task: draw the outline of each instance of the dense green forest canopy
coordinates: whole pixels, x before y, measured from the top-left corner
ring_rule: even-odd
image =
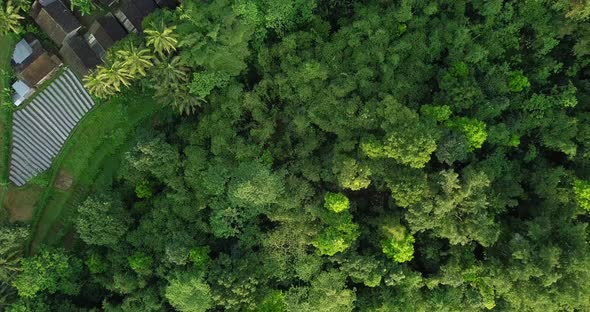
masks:
[[[157,120],[150,129],[137,132],[114,178],[97,181],[93,195],[80,201],[72,218],[77,234],[74,246],[48,246],[23,258],[13,256],[26,233],[14,226],[0,230],[0,278],[4,283],[8,311],[327,311],[590,311],[590,2],[583,0],[537,1],[287,0],[183,0],[177,9],[158,11],[145,20],[146,34],[128,37],[109,51],[109,61],[85,79],[88,88],[107,105],[112,96],[132,100],[137,92],[150,94],[180,114]]]

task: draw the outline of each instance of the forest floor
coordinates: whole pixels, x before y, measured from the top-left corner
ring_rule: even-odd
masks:
[[[6,196],[9,191],[8,176],[10,157],[11,122],[12,116],[12,103],[4,103],[5,96],[0,96],[0,155],[2,155],[0,159],[0,204],[3,203]],[[16,41],[17,37],[8,35],[0,37],[0,61],[0,73],[7,73],[11,71],[10,64],[12,48]],[[0,92],[10,87],[10,75],[0,74]],[[4,209],[0,209],[0,221],[4,221],[9,218],[8,211]]]
[[[88,194],[100,192],[100,185],[110,185],[121,158],[119,151],[123,149],[133,135],[138,126],[155,114],[162,107],[149,98],[143,98],[137,95],[132,103],[124,100],[115,100],[108,103],[99,104],[84,117],[65,144],[63,148],[54,161],[51,169],[51,178],[38,203],[35,215],[33,219],[30,251],[34,252],[42,243],[51,244],[58,243],[72,235],[72,220],[77,204],[84,200]],[[64,174],[66,174],[69,186],[64,188]]]

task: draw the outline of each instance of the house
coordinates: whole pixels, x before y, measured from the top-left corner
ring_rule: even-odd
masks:
[[[91,70],[100,64],[101,60],[98,56],[81,35],[75,35],[66,39],[60,51],[62,58],[79,77],[83,77]]]
[[[36,87],[44,81],[51,77],[52,74],[57,71],[62,64],[61,60],[58,57],[44,49],[39,40],[30,35],[26,35],[25,38],[18,42],[14,50],[11,62],[17,77],[19,79],[29,87],[32,88]]]
[[[125,28],[129,32],[143,32],[142,22],[145,17],[154,11],[158,8],[156,4],[153,0],[121,0],[119,6],[112,11],[114,15]]]
[[[61,46],[65,39],[76,34],[82,26],[78,20],[64,3],[59,0],[37,0],[32,4],[31,15],[32,17],[43,31],[55,42],[57,46]]]
[[[121,25],[110,12],[108,15],[97,18],[90,27],[85,35],[85,38],[89,45],[100,58],[103,59],[108,48],[114,45],[115,42],[124,38],[127,34],[126,30]]]
[[[35,89],[29,87],[26,83],[21,80],[17,80],[12,86],[12,89],[15,91],[12,96],[13,102],[16,106],[18,106],[24,102],[27,98],[35,92]]]

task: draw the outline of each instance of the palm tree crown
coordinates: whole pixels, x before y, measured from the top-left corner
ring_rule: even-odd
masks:
[[[0,7],[0,35],[4,35],[10,32],[19,33],[20,31],[20,25],[19,21],[25,18],[18,14],[17,9],[12,5],[12,1],[8,1],[5,8]]]
[[[169,54],[174,51],[175,51],[178,44],[177,36],[174,34],[175,26],[171,27],[166,27],[163,22],[151,25],[153,29],[147,29],[143,32],[146,34],[147,44],[153,47],[156,53],[163,57],[164,53]]]
[[[152,61],[153,57],[150,50],[143,48],[130,44],[126,50],[117,51],[117,56],[122,60],[123,64],[128,70],[130,75],[135,76],[137,75],[146,76],[146,70],[153,66],[153,62]]]
[[[84,77],[84,85],[87,90],[94,96],[101,98],[105,98],[113,94],[114,94],[114,90],[109,83],[105,80],[98,77],[98,70],[93,71],[95,72],[90,73]]]
[[[97,78],[102,80],[109,84],[110,87],[116,91],[120,91],[122,86],[129,87],[132,76],[129,71],[121,61],[117,61],[108,66],[97,66],[98,73],[97,74]]]

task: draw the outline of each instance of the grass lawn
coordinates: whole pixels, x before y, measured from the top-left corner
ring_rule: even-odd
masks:
[[[34,252],[43,243],[51,244],[59,242],[67,236],[71,229],[70,219],[78,203],[85,199],[87,195],[96,191],[96,181],[110,182],[122,156],[120,152],[126,147],[138,127],[143,124],[151,125],[151,117],[163,108],[156,103],[150,95],[145,95],[138,92],[124,97],[118,97],[107,103],[98,105],[85,116],[66,142],[63,149],[54,161],[50,173],[51,177],[50,184],[43,193],[37,205],[32,227],[31,251]],[[68,188],[64,187],[61,182],[64,176],[72,183]]]
[[[2,156],[0,160],[0,204],[3,203],[8,191],[8,179],[10,155],[11,126],[12,116],[12,102],[5,103],[5,96],[0,96],[0,147]],[[8,35],[0,37],[0,67],[0,72],[6,73],[11,71],[11,67],[10,62],[14,45],[16,44],[17,37],[12,35]],[[10,75],[6,75],[0,75],[0,91],[10,87]],[[4,205],[0,211],[0,222],[8,220],[8,212],[4,209]]]

